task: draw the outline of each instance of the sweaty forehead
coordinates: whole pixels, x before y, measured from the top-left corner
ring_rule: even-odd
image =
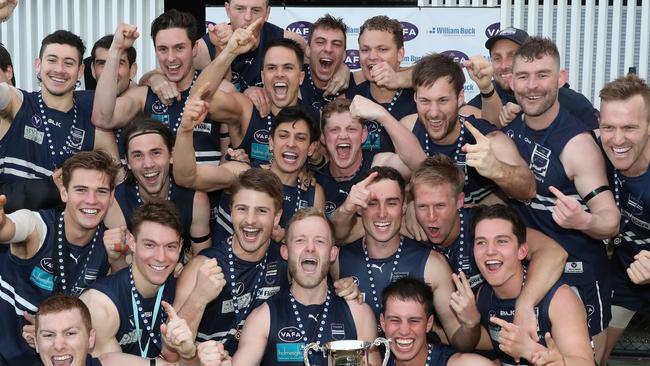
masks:
[[[74,47],[70,45],[65,44],[51,43],[53,44],[48,44],[45,48],[43,52],[43,58],[51,57],[52,56],[60,58],[68,59],[72,59],[77,62],[79,62],[79,57],[78,50]]]
[[[286,47],[280,46],[276,46],[268,49],[264,58],[264,65],[278,65],[291,64],[298,67],[301,63],[298,58],[295,52],[291,49]]]

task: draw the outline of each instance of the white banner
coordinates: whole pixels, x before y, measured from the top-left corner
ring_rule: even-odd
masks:
[[[359,69],[358,39],[360,27],[366,19],[379,15],[386,15],[399,20],[403,27],[405,46],[405,55],[402,61],[402,66],[411,66],[423,56],[431,52],[446,53],[460,61],[472,55],[483,55],[488,57],[489,53],[484,45],[486,40],[499,30],[500,9],[480,7],[434,8],[430,7],[420,8],[349,8],[345,7],[321,8],[286,7],[273,7],[268,21],[287,30],[296,32],[307,38],[311,24],[326,13],[342,18],[348,27],[347,38],[346,63],[352,70]],[[206,7],[206,21],[218,23],[227,22],[227,16],[223,7]],[[465,97],[467,101],[478,93],[478,89],[466,74]]]

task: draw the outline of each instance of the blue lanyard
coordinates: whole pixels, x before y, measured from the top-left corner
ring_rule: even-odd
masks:
[[[140,321],[139,320],[140,315],[136,304],[136,300],[133,291],[131,293],[132,304],[134,317],[134,321],[136,329],[136,334],[138,334],[138,344],[140,349],[141,355],[143,358],[147,357],[149,344],[151,340],[151,336],[150,335],[144,349],[142,348],[141,341]],[[163,284],[157,292],[155,303],[153,311],[151,323],[151,327],[155,327],[156,322],[162,298],[163,291],[166,284]]]

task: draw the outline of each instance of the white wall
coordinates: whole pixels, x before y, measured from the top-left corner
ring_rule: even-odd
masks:
[[[34,60],[38,55],[41,39],[58,29],[66,29],[80,36],[84,41],[87,48],[86,56],[89,56],[93,43],[106,34],[113,33],[119,21],[137,25],[141,35],[135,46],[137,50],[138,76],[156,66],[153,44],[149,36],[150,24],[164,9],[164,0],[19,0],[18,6],[8,22],[0,24],[0,40],[10,52],[15,69],[17,86],[27,90],[38,90],[38,85],[34,69]]]

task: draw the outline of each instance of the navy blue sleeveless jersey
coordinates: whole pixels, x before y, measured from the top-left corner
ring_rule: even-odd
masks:
[[[402,236],[403,242],[401,252],[397,258],[397,252],[388,258],[378,259],[370,258],[367,264],[361,239],[341,247],[339,253],[339,278],[353,277],[363,295],[364,301],[372,308],[378,320],[382,309],[381,300],[381,291],[391,283],[401,278],[410,277],[424,280],[424,273],[426,264],[432,249],[427,247],[421,243]],[[368,271],[372,271],[372,283],[369,275]],[[376,290],[374,294],[372,284]]]
[[[337,207],[338,207],[344,203],[352,186],[362,180],[362,178],[372,165],[373,155],[370,151],[362,151],[362,160],[360,168],[351,179],[344,181],[338,181],[331,175],[330,166],[331,162],[326,163],[323,167],[316,169],[317,168],[312,168],[318,183],[322,186],[325,196],[325,213],[330,217]]]
[[[508,355],[499,349],[499,344],[498,340],[500,327],[490,322],[489,320],[491,316],[495,316],[508,322],[512,323],[514,319],[516,299],[499,299],[494,292],[493,288],[486,282],[479,289],[477,300],[477,305],[481,318],[481,324],[488,331],[494,350],[503,364],[512,365],[518,364]],[[558,288],[564,284],[561,280],[556,282],[540,302],[534,308],[537,324],[538,343],[546,346],[544,335],[552,330],[552,326],[549,314],[550,303]],[[528,364],[525,359],[521,359],[521,365]]]
[[[585,96],[571,89],[568,83],[565,83],[563,87],[558,90],[558,100],[561,106],[569,111],[572,115],[576,117],[590,130],[594,130],[599,128],[599,113]],[[503,105],[509,102],[517,103],[514,94],[508,92],[502,89],[497,83],[493,81],[494,87]],[[482,109],[482,99],[480,94],[471,99],[467,104]]]
[[[183,230],[182,238],[185,245],[191,244],[190,228],[192,223],[194,195],[195,191],[187,188],[181,187],[175,184],[174,180],[170,176],[171,182],[171,195],[170,200],[176,207],[181,215]],[[118,185],[115,190],[115,197],[124,215],[129,230],[132,231],[132,218],[134,210],[143,205],[137,191],[137,187],[135,179],[131,178],[130,179]]]
[[[556,224],[552,217],[552,209],[554,205],[555,197],[549,190],[549,186],[554,186],[566,195],[574,197],[586,208],[585,204],[577,191],[573,182],[566,175],[560,156],[567,142],[580,133],[584,133],[588,130],[562,107],[558,115],[549,127],[538,131],[528,128],[519,116],[510,124],[504,130],[514,141],[523,159],[527,162],[536,179],[536,196],[533,200],[525,201],[511,200],[510,204],[520,214],[527,226],[541,231],[562,245],[569,255],[565,272],[566,281],[570,284],[582,283],[592,281],[596,278],[596,270],[607,264],[606,248],[601,241],[593,239],[580,231],[565,229]]]
[[[217,122],[207,119],[194,128],[193,133],[193,143],[195,151],[195,155],[197,163],[207,163],[216,165],[220,162],[221,155],[220,136],[219,132],[220,126]],[[167,125],[171,129],[174,136],[175,137],[179,127],[185,105],[190,93],[191,87],[181,92],[181,101],[175,100],[169,107],[160,101],[160,100],[149,86],[144,110],[144,114]],[[120,144],[120,157],[123,158],[125,153],[123,144]],[[196,76],[200,72],[196,70]]]
[[[295,305],[305,331],[306,342],[300,331],[299,324],[290,299],[289,288],[284,288],[277,294],[267,301],[270,315],[270,325],[267,344],[262,361],[259,365],[287,365],[300,366],[304,365],[303,358],[303,349],[307,344],[318,341],[322,344],[331,341],[357,339],[355,323],[349,307],[345,300],[335,295],[334,289],[330,287],[330,303],[327,309],[327,316],[323,325],[324,304],[316,305],[302,305],[296,301]],[[312,352],[310,356],[310,364],[317,366],[327,366],[327,359],[321,353]]]
[[[94,92],[88,91],[75,92],[74,97],[75,106],[65,113],[48,107],[43,103],[43,113],[39,104],[39,92],[28,92],[21,90],[23,97],[23,102],[5,135],[0,141],[0,181],[7,182],[19,182],[27,179],[48,178],[56,167],[60,167],[67,158],[80,151],[93,150],[95,142],[95,128],[92,124],[91,119]]]
[[[618,172],[614,176],[612,167],[610,176],[611,184],[619,198],[617,203],[621,209],[621,215],[620,234],[613,239],[614,247],[614,252],[611,259],[612,265],[613,294],[612,303],[635,311],[639,311],[650,303],[650,285],[636,285],[629,278],[626,271],[634,261],[634,256],[643,250],[650,250],[650,213],[646,207],[650,208],[650,195],[646,192],[650,184],[650,171],[636,177],[627,177]]]
[[[298,209],[314,206],[316,190],[314,186],[308,186],[307,192],[295,186],[291,186],[283,185],[283,211],[280,222],[280,226],[284,228],[289,220]],[[230,193],[222,192],[218,207],[216,226],[213,227],[213,244],[218,243],[233,235],[233,231],[230,204]]]
[[[468,279],[472,288],[474,288],[483,282],[483,278],[476,264],[473,251],[474,243],[474,238],[470,228],[472,223],[475,209],[471,208],[462,208],[460,212],[462,216],[461,219],[461,233],[451,245],[444,247],[439,245],[433,244],[433,248],[439,253],[445,256],[453,272],[457,274],[464,272]]]
[[[486,120],[481,119],[477,119],[472,116],[462,117],[462,115],[457,123],[461,123],[461,133],[458,138],[454,143],[447,145],[440,145],[435,143],[428,138],[428,134],[419,117],[413,127],[412,131],[418,140],[421,147],[427,156],[431,156],[435,154],[443,154],[454,160],[457,166],[464,171],[466,179],[464,188],[465,198],[465,203],[470,204],[477,204],[484,198],[496,190],[496,186],[493,181],[480,175],[476,169],[466,165],[466,155],[460,148],[465,144],[476,144],[476,139],[462,124],[463,119],[469,122],[484,135],[486,135],[498,129]]]
[[[231,65],[232,82],[237,89],[242,92],[251,86],[262,86],[261,76],[260,76],[263,65],[263,54],[266,43],[271,40],[284,37],[284,30],[276,25],[266,22],[262,27],[258,44],[256,48],[244,54],[237,56]],[[209,38],[209,34],[205,34],[202,38],[206,44],[212,61],[216,56],[216,49]]]
[[[324,96],[324,91],[317,87],[314,82],[312,77],[310,65],[305,63],[302,68],[305,73],[305,78],[300,87],[300,97],[303,105],[308,105],[320,111],[323,107],[334,100],[341,95],[345,95],[345,91],[340,91],[334,95]],[[348,89],[355,88],[354,79],[350,72],[350,79]]]
[[[261,269],[264,259],[257,262],[251,262],[240,259],[233,254],[232,265],[228,249],[232,244],[228,241],[223,241],[210,248],[203,250],[199,254],[211,258],[216,258],[218,263],[223,270],[226,280],[226,284],[218,297],[207,305],[198,328],[197,339],[201,341],[214,340],[224,342],[224,346],[232,355],[236,351],[238,343],[237,332],[243,325],[245,319],[250,311],[264,302],[283,288],[288,288],[287,265],[280,255],[280,244],[271,242],[267,252],[266,262],[263,273]],[[236,293],[239,315],[235,315],[233,297],[233,288],[230,277],[234,269]]]
[[[429,352],[428,356],[427,361],[423,366],[446,366],[449,360],[456,352],[453,348],[443,344],[428,344]],[[395,366],[397,361],[395,357],[391,351],[388,363],[391,366]]]
[[[23,317],[23,310],[33,314],[37,311],[39,305],[56,290],[60,282],[55,276],[58,270],[53,260],[56,250],[58,219],[60,214],[54,210],[38,211],[47,228],[47,232],[40,248],[31,259],[20,259],[7,250],[0,254],[0,330],[0,345],[0,356],[5,359],[8,365],[30,365],[38,359],[38,355],[25,342],[22,337],[22,328],[26,323]],[[65,242],[70,257],[63,259],[66,266],[65,276],[68,287],[64,293],[68,295],[78,295],[98,278],[107,275],[109,267],[103,244],[103,226],[102,224],[94,247],[90,255],[91,244],[82,247]]]
[[[148,324],[151,324],[156,295],[146,299],[138,292],[142,313],[137,314],[140,327],[140,334],[136,331],[135,320],[136,316],[133,311],[132,296],[132,286],[130,282],[130,275],[131,267],[129,266],[96,282],[91,288],[104,294],[112,300],[120,316],[120,324],[115,337],[119,344],[123,353],[131,354],[141,357],[154,358],[160,354],[161,341],[160,324],[167,321],[167,316],[161,305],[152,329],[154,336],[152,340],[148,334],[142,318],[146,319]],[[174,300],[176,280],[171,274],[164,285],[162,300],[172,304]],[[143,348],[149,340],[148,354],[142,356],[138,342],[139,338]]]
[[[348,88],[345,95],[349,99],[353,99],[355,95],[361,95],[386,108],[393,117],[399,121],[404,117],[418,112],[414,99],[414,93],[413,89],[399,89],[396,93],[391,102],[385,103],[378,103],[370,93],[370,81],[365,81],[352,88]],[[364,150],[368,150],[374,153],[385,152],[395,152],[393,143],[390,137],[381,124],[375,121],[366,121],[365,125],[368,131],[368,137],[362,147]]]
[[[521,155],[527,162],[536,179],[536,197],[532,200],[521,201],[511,200],[510,205],[516,210],[527,226],[539,230],[559,243],[569,253],[562,278],[578,291],[587,311],[590,335],[595,335],[605,328],[611,316],[610,306],[611,300],[610,283],[611,279],[607,271],[601,269],[609,267],[605,244],[601,241],[593,239],[580,231],[560,228],[552,218],[555,197],[548,189],[553,185],[566,195],[574,197],[587,209],[586,205],[578,193],[573,182],[566,175],[559,157],[567,142],[580,133],[589,133],[588,129],[561,106],[559,114],[549,127],[538,131],[528,129],[519,116],[503,130],[514,140]]]

